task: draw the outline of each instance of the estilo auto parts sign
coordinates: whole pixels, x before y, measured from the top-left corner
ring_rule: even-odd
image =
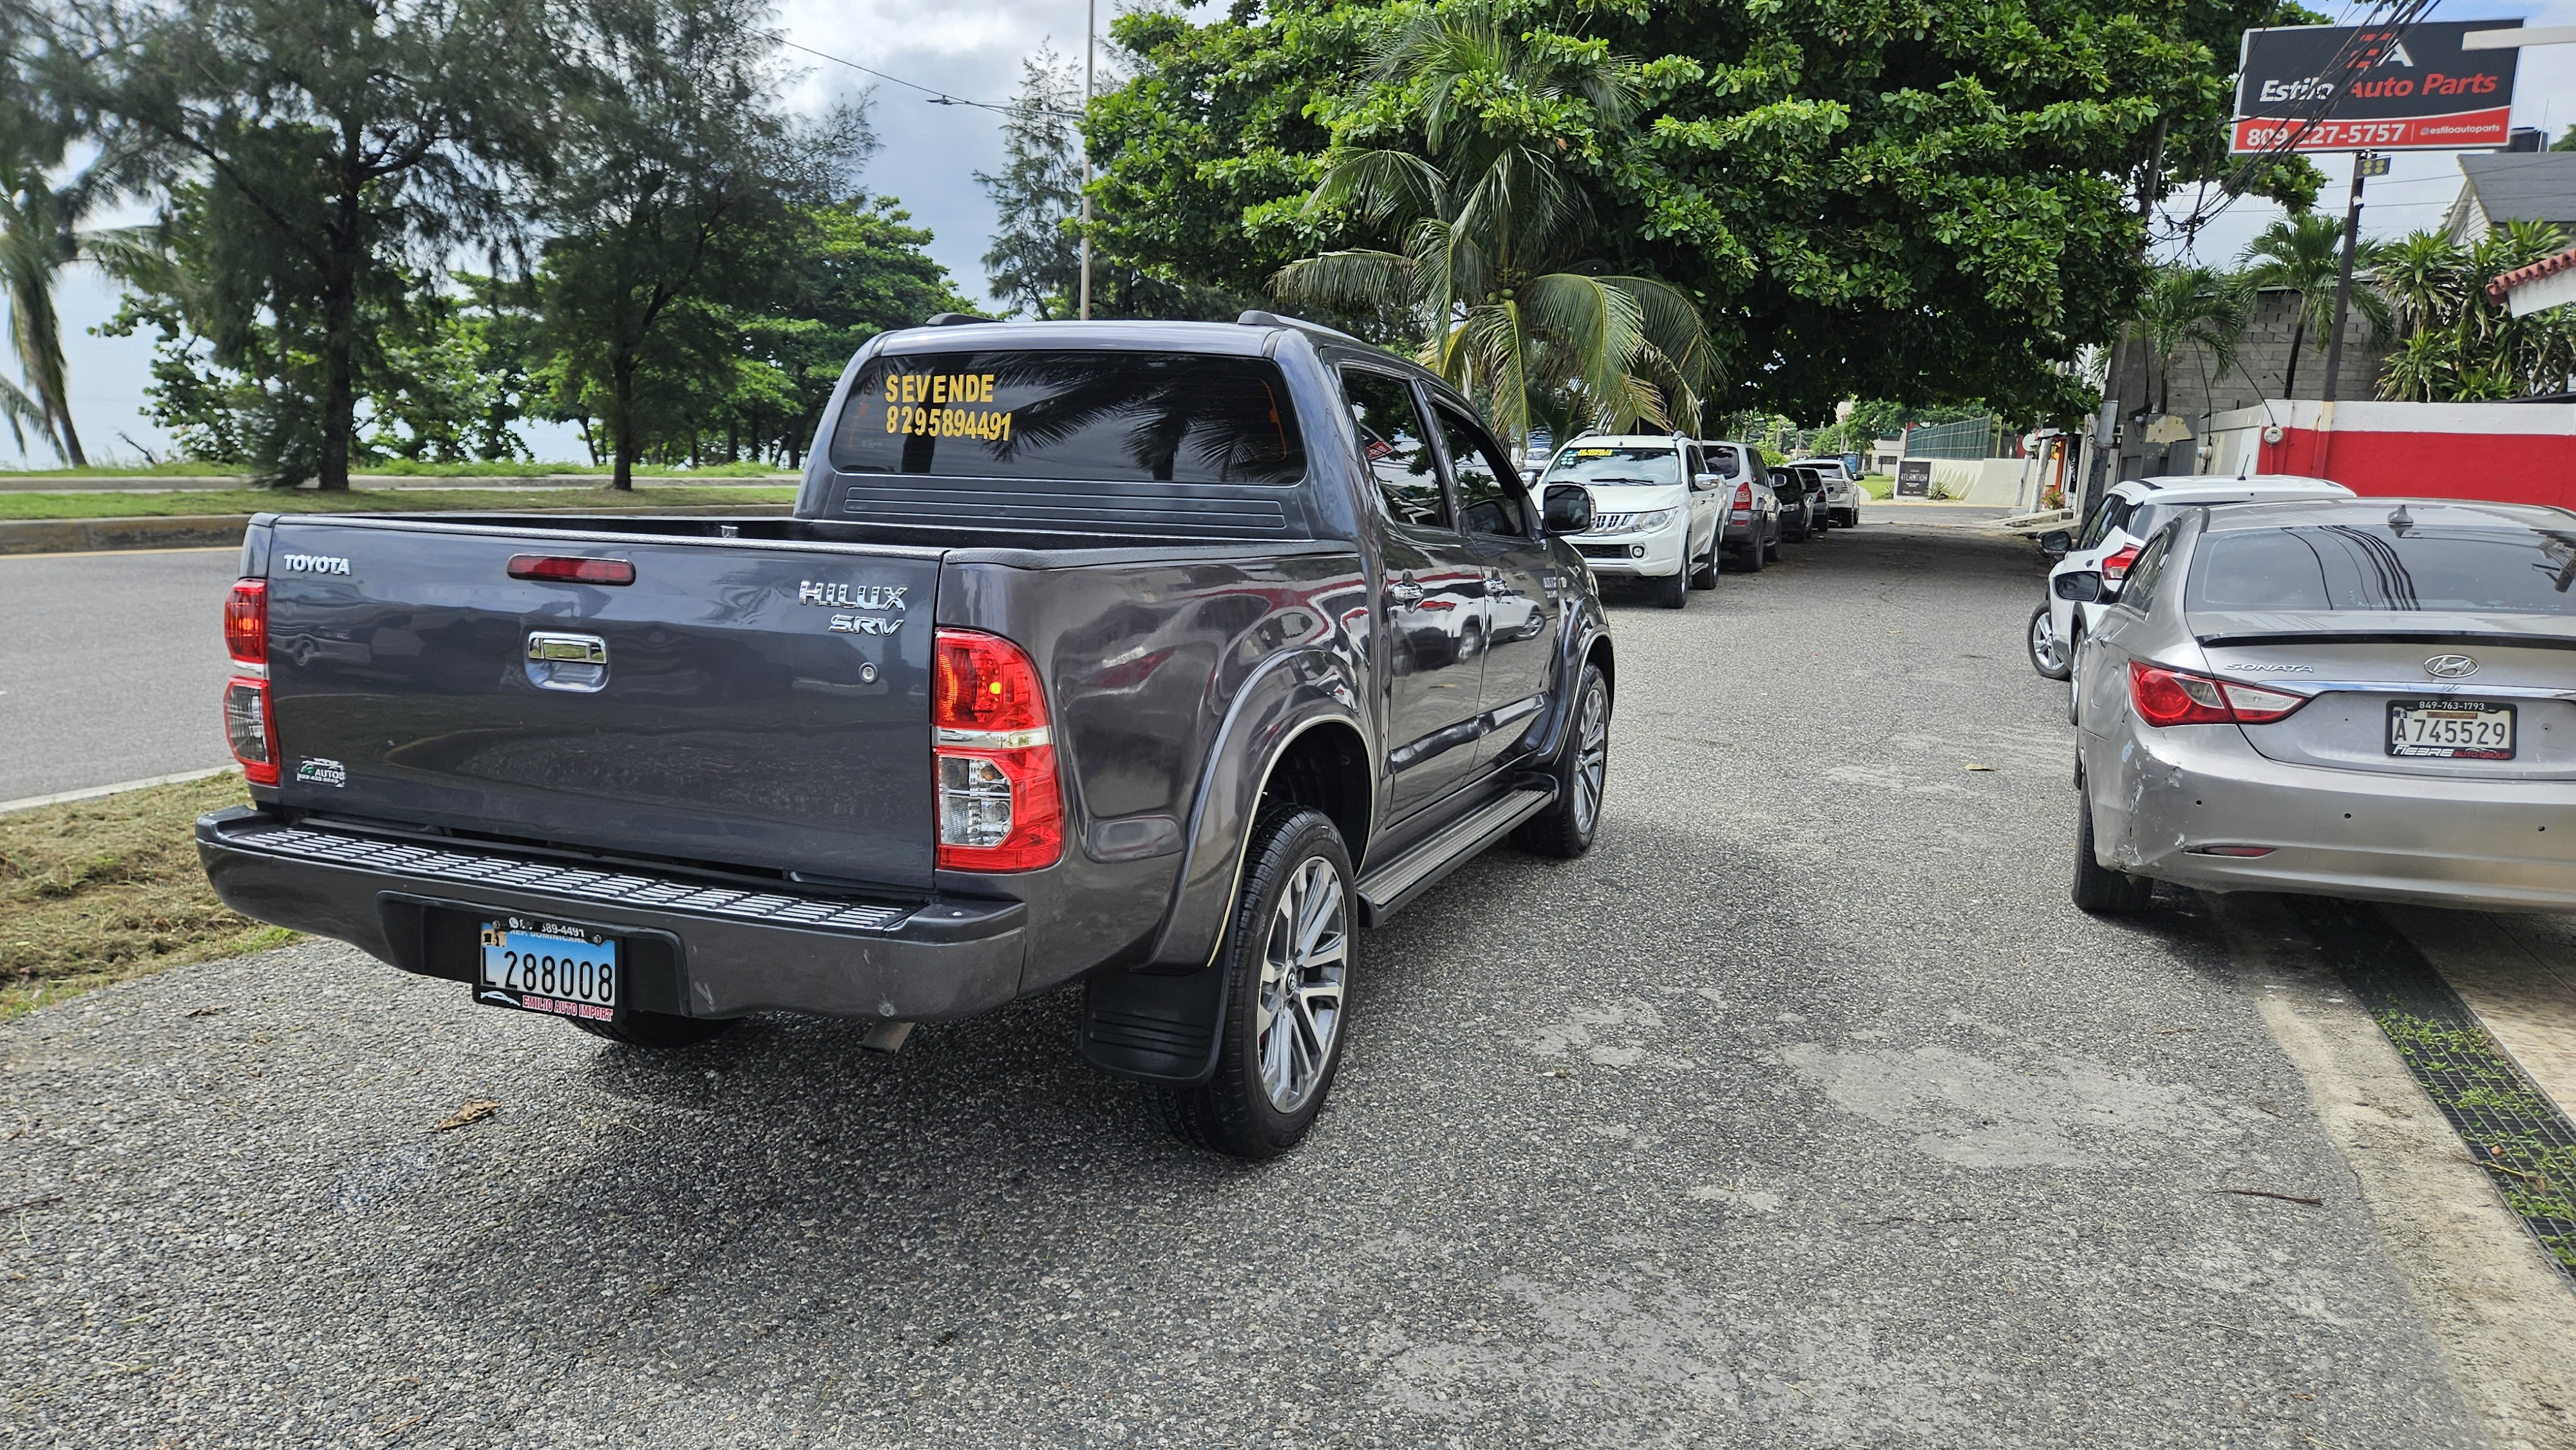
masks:
[[[2309,26],[2247,30],[2243,37],[2231,148],[2234,153],[2491,148],[2507,144],[2517,49],[2464,51],[2461,39],[2468,33],[2518,28],[2519,19],[2415,24],[2396,28]]]

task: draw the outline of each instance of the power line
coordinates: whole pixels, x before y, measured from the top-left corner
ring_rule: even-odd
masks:
[[[876,78],[923,93],[930,103],[948,106],[966,106],[1006,114],[1029,110],[1039,114],[1077,121],[1084,119],[1082,113],[1064,111],[1042,106],[1024,107],[1010,103],[999,104],[964,98],[782,38],[778,41],[782,46],[859,71]]]

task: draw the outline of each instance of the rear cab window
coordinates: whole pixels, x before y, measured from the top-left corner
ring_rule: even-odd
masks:
[[[2316,525],[2237,530],[2208,536],[2196,553],[2189,598],[2192,609],[2209,611],[2506,613],[2576,617],[2576,530],[2545,530],[2499,523],[2491,527],[2394,528],[2383,525]]]
[[[840,472],[996,480],[1296,485],[1306,477],[1305,449],[1283,376],[1268,359],[1217,355],[1096,350],[995,350],[882,356],[869,362],[855,381],[832,436],[829,459]]]

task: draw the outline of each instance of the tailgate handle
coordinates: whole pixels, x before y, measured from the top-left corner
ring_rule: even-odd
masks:
[[[607,677],[607,647],[599,636],[533,630],[527,637],[525,669],[530,682],[543,689],[592,692],[603,688]]]

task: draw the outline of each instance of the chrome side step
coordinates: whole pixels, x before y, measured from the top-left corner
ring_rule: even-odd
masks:
[[[1387,862],[1368,871],[1357,883],[1363,925],[1372,928],[1382,924],[1416,896],[1554,802],[1558,793],[1552,783],[1513,789]]]

